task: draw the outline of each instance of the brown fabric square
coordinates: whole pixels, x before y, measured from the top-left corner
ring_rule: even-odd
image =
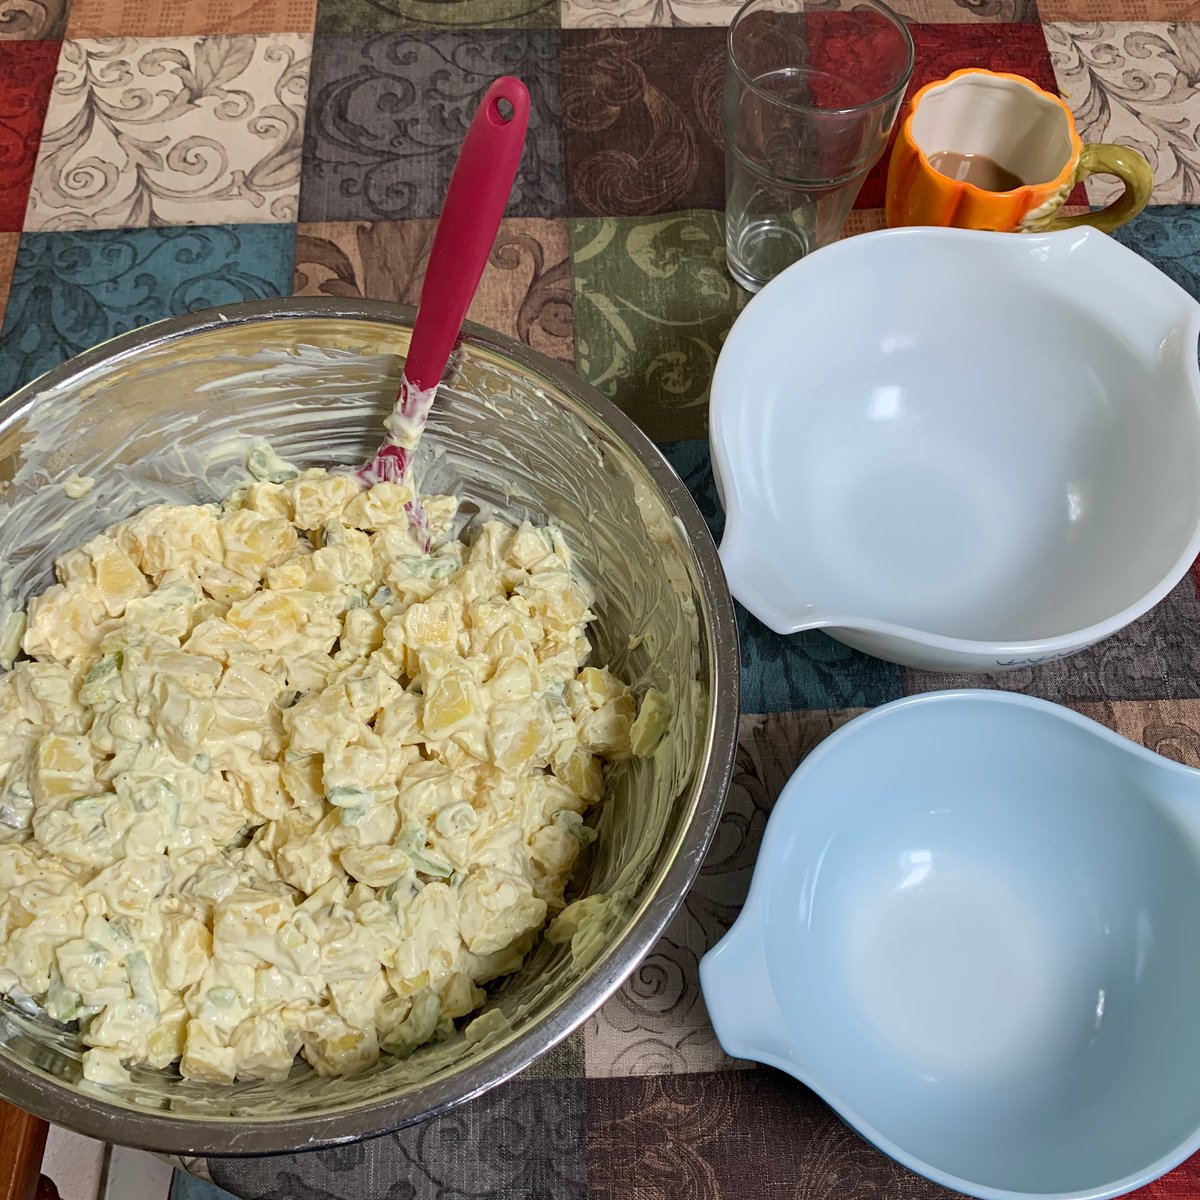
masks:
[[[721,113],[726,31],[720,28],[563,30],[563,72],[568,208],[571,215],[630,216],[697,208],[724,209],[724,194]]]
[[[567,364],[573,361],[570,272],[567,260],[567,230],[565,221],[535,218],[510,218],[503,221],[478,290],[468,312],[468,318],[517,339]],[[298,228],[294,290],[297,295],[355,296],[417,304],[436,225],[433,219],[390,222],[345,221],[301,224]]]
[[[840,1200],[851,1197],[885,1197],[889,1200],[929,1200],[956,1195],[896,1164],[852,1131],[813,1093],[788,1076],[766,1069],[633,1078],[589,1078],[587,1082],[587,1159],[589,1200],[680,1200],[685,1197],[707,1200]]]
[[[20,237],[20,233],[0,233],[0,317],[4,312],[7,300]]]
[[[65,33],[69,0],[0,0],[0,41],[19,40],[60,40]]]

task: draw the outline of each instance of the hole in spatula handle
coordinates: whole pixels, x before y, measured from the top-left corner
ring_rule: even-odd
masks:
[[[513,118],[515,114],[515,109],[511,101],[505,97],[501,97],[493,102],[491,115],[495,123],[508,124]]]

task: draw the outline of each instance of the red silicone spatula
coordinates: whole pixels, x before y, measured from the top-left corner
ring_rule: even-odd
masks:
[[[510,195],[525,139],[530,104],[528,91],[519,79],[505,76],[496,80],[487,90],[467,130],[440,215],[424,280],[398,399],[386,426],[386,440],[370,463],[358,473],[365,483],[404,480],[439,384],[490,253]]]

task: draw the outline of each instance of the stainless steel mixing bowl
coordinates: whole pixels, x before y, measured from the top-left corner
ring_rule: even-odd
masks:
[[[506,1079],[579,1026],[618,987],[661,934],[700,867],[721,811],[734,760],[738,710],[738,649],[731,603],[713,543],[692,500],[661,454],[620,411],[563,367],[491,331],[468,325],[418,458],[424,490],[458,492],[468,516],[497,512],[559,523],[597,595],[593,661],[610,664],[642,692],[654,685],[670,698],[672,730],[652,758],[618,765],[596,823],[601,836],[576,876],[572,894],[601,896],[570,944],[540,943],[521,969],[489,992],[494,1032],[471,1044],[462,1033],[352,1079],[321,1079],[300,1062],[285,1082],[209,1086],[148,1068],[135,1069],[127,1086],[101,1088],[81,1082],[79,1035],[5,1003],[0,1009],[0,1095],[29,1110],[93,1137],[174,1153],[237,1154],[295,1150],[360,1138],[433,1115]],[[398,385],[413,310],[383,303],[290,299],[254,303],[172,319],[119,337],[56,369],[0,404],[0,602],[14,607],[51,581],[54,556],[154,500],[212,501],[243,480],[246,444],[268,438],[281,455],[304,465],[358,465],[372,453]],[[83,501],[67,498],[61,483],[74,474],[95,477],[95,488]]]

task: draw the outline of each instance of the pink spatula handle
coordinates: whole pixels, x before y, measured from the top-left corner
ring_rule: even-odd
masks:
[[[530,106],[528,91],[518,78],[500,77],[489,87],[469,126],[454,169],[436,231],[422,290],[404,374],[409,386],[422,392],[436,387],[441,378],[488,259],[512,189],[525,138]]]

